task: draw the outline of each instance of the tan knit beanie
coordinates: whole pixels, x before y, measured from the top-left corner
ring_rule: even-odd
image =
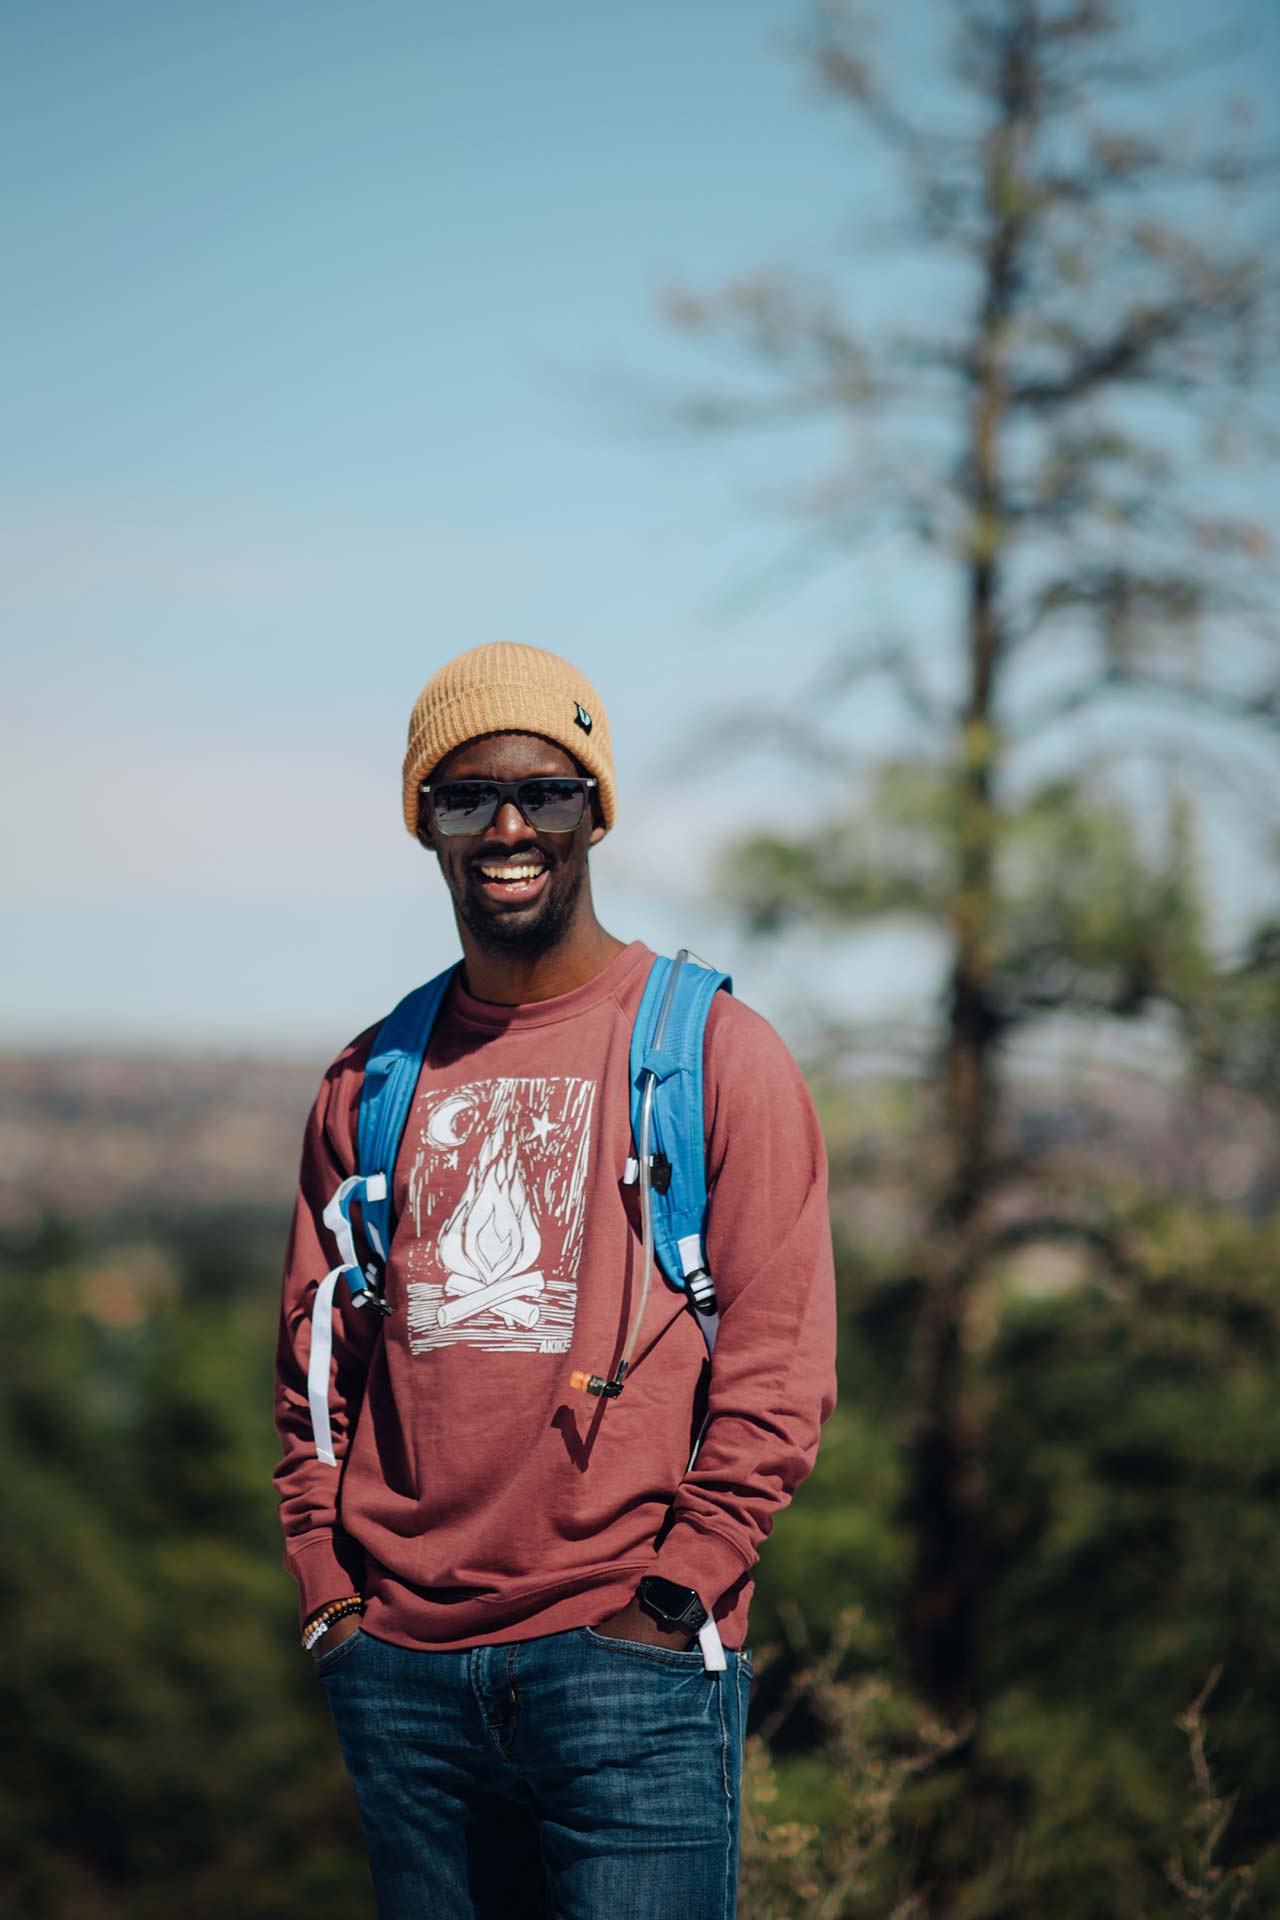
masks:
[[[589,681],[575,667],[557,655],[529,645],[500,642],[475,647],[446,663],[428,682],[415,704],[409,727],[408,746],[403,765],[403,813],[407,830],[416,837],[419,817],[419,786],[449,753],[467,741],[495,732],[527,732],[547,737],[568,752],[596,778],[605,829],[614,825],[616,798],[609,725],[603,704]]]

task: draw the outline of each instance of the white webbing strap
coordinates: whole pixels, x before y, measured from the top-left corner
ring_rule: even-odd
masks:
[[[695,1462],[710,1420],[710,1411],[705,1416],[694,1443],[686,1470],[686,1474],[691,1470]]]
[[[310,1355],[308,1365],[308,1398],[318,1459],[329,1465],[338,1465],[332,1444],[329,1397],[334,1297],[338,1280],[348,1271],[361,1279],[349,1211],[353,1198],[381,1201],[387,1195],[386,1175],[379,1173],[367,1176],[352,1175],[341,1182],[324,1209],[322,1219],[337,1243],[340,1264],[331,1270],[319,1284],[312,1310]],[[375,1249],[382,1258],[382,1250],[373,1234]]]
[[[704,1661],[704,1671],[725,1671],[727,1664],[723,1647],[713,1616],[709,1616],[707,1620],[699,1631],[698,1638]]]
[[[708,1617],[698,1635],[706,1671],[725,1671],[727,1665],[723,1646],[713,1617]],[[696,1233],[682,1238],[677,1244],[686,1277],[706,1269],[700,1234]],[[695,1312],[694,1316],[704,1336],[709,1360],[713,1354],[719,1319],[718,1312],[706,1315]],[[710,1419],[709,1411],[703,1421],[693,1447],[686,1473],[693,1467]]]
[[[332,1351],[332,1321],[334,1293],[338,1280],[346,1269],[340,1266],[331,1270],[319,1284],[312,1312],[310,1353],[308,1368],[308,1398],[318,1458],[327,1465],[337,1466],[336,1457],[333,1450],[329,1409],[330,1370]]]
[[[706,1265],[700,1233],[693,1233],[678,1240],[677,1245],[683,1272],[686,1277],[705,1269]]]
[[[683,1272],[687,1281],[698,1275],[705,1276],[703,1289],[690,1285],[688,1291],[695,1308],[694,1315],[704,1336],[709,1359],[713,1353],[719,1322],[718,1311],[704,1313],[695,1309],[698,1297],[706,1298],[711,1286],[700,1234],[695,1233],[682,1237],[677,1243]]]
[[[358,1196],[372,1201],[385,1199],[387,1191],[386,1175],[380,1173],[367,1176],[355,1175],[342,1180],[323,1211],[323,1223],[335,1237],[342,1265],[355,1268],[357,1264],[354,1234],[349,1215],[351,1201]]]

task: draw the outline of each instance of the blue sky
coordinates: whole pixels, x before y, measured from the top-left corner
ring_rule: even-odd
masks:
[[[799,9],[765,0],[710,7],[462,4],[68,4],[8,10],[2,31],[8,271],[0,544],[5,584],[4,971],[0,1039],[264,1045],[323,1054],[455,951],[441,882],[398,824],[398,771],[407,714],[420,685],[449,654],[490,639],[519,638],[566,653],[591,675],[610,708],[620,772],[620,827],[592,861],[600,914],[618,934],[709,950],[783,1026],[828,993],[916,1001],[931,988],[930,956],[890,932],[847,954],[758,954],[707,908],[719,836],[759,814],[768,760],[704,783],[690,834],[669,761],[726,702],[802,702],[849,618],[849,580],[770,599],[735,594],[773,549],[775,533],[741,498],[751,467],[646,431],[614,402],[621,373],[660,383],[713,370],[661,325],[657,292],[678,280],[705,285],[764,261],[820,260],[853,218],[888,204],[884,166],[814,103],[780,46]],[[901,587],[881,569],[857,584],[858,616],[871,618]],[[1259,62],[1280,75],[1274,16],[1253,5]],[[897,42],[911,58],[929,9],[899,9]],[[888,305],[904,286],[879,264],[864,299]]]

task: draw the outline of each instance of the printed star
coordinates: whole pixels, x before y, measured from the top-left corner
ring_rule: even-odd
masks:
[[[549,1115],[544,1114],[531,1122],[533,1134],[540,1141],[545,1144],[549,1131],[556,1130],[555,1123],[550,1122]]]

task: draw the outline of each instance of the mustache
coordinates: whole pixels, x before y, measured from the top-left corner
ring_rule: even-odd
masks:
[[[515,851],[505,850],[501,853],[495,852],[486,857],[478,857],[469,862],[469,871],[479,875],[483,868],[519,867],[537,862],[549,868],[555,865],[555,858],[536,844]]]

